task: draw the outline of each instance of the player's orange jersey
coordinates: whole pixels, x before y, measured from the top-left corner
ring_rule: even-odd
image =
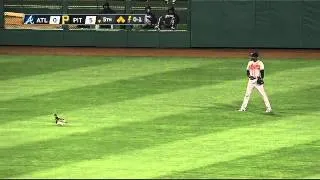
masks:
[[[264,70],[264,65],[262,61],[258,60],[255,62],[253,61],[249,61],[248,65],[247,66],[247,70],[249,70],[250,74],[250,76],[252,76],[256,78],[258,77],[262,77],[261,76],[260,70]]]

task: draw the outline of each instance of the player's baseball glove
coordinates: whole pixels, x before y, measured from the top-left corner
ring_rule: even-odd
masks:
[[[257,84],[260,85],[264,84],[264,80],[262,78],[258,78],[257,80]]]

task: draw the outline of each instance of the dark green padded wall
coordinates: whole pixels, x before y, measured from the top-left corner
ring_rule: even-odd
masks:
[[[113,47],[125,47],[127,46],[126,41],[127,43],[127,32],[123,31],[117,32],[89,31],[64,31],[63,36],[63,45],[66,46],[82,46]]]
[[[255,46],[264,47],[285,47],[292,48],[300,46],[301,32],[301,1],[255,1],[255,6],[254,27],[254,35],[252,39],[255,41]]]
[[[1,30],[4,26],[4,1],[2,0],[0,2],[0,28]]]
[[[301,45],[302,47],[315,48],[320,48],[320,2],[318,1],[303,1],[302,12],[303,15],[301,19],[302,23],[302,27],[301,29],[302,33],[301,38]]]
[[[157,47],[159,46],[159,42],[158,33],[152,32],[133,32],[135,31],[128,33],[128,47]]]
[[[4,30],[0,31],[0,44],[3,45],[25,45],[46,46],[57,46],[61,45],[64,41],[63,40],[63,35],[62,31],[41,31],[33,30],[35,31],[25,30]]]
[[[277,48],[320,48],[320,1],[309,1],[297,0],[293,1],[267,0],[193,0],[191,5],[192,9],[191,38],[191,47],[254,47]]]
[[[130,47],[152,47],[171,48],[181,48],[190,47],[190,32],[138,32],[128,32],[128,37],[127,46]]]
[[[128,32],[124,31],[114,32],[92,31],[64,31],[48,30],[44,31],[30,30],[0,30],[0,45],[25,45],[48,46],[80,46],[103,47],[152,47],[159,48],[157,47],[177,48],[186,48],[190,47],[190,32]]]
[[[179,48],[190,47],[190,32],[161,32],[157,35],[159,35],[159,47],[162,48],[167,48],[165,47],[174,48]]]
[[[221,36],[219,28],[221,27],[223,23],[221,20],[223,16],[223,12],[219,10],[218,12],[216,9],[221,9],[223,8],[223,4],[222,0],[218,1],[192,1],[191,5],[192,9],[191,14],[191,45],[194,47],[210,47],[214,44],[218,43],[219,36]],[[211,42],[214,40],[216,42]],[[208,7],[212,7],[213,8],[208,8]]]
[[[299,45],[300,21],[296,21],[296,18],[291,15],[299,17],[300,12],[298,7],[299,2],[269,1],[256,1],[252,0],[244,1],[226,0],[204,1],[206,0],[198,1],[194,0],[192,4],[192,47],[256,47],[254,46],[264,47],[296,46]],[[299,14],[291,13],[295,11],[298,10]],[[287,29],[292,29],[294,30],[288,33]],[[203,18],[203,22],[199,20]]]
[[[219,0],[211,1],[205,0],[199,1],[193,1],[191,7],[192,5],[192,31],[191,38],[193,47],[224,47],[244,45],[248,46],[252,45],[252,38],[254,23],[254,5],[253,1],[231,1]]]
[[[223,20],[222,23],[223,23],[220,30],[221,34],[219,41],[220,46],[237,46],[240,44],[251,46],[252,42],[252,37],[254,25],[254,3],[251,1],[224,1],[222,9],[224,9],[222,19],[219,21]]]

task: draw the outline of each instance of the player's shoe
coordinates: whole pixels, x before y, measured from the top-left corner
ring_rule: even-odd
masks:
[[[242,109],[241,107],[238,111],[243,112],[247,110],[243,108]]]
[[[270,108],[269,107],[266,111],[266,113],[268,113],[272,112],[272,109]]]

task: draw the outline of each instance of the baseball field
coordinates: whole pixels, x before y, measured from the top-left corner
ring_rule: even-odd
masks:
[[[320,55],[320,51],[268,50],[261,50],[261,55],[265,65],[265,87],[274,112],[266,114],[263,101],[256,89],[249,103],[248,112],[238,112],[246,89],[247,78],[245,69],[248,61],[248,50],[172,50],[135,49],[55,48],[0,47],[0,178],[183,178],[320,178]],[[67,123],[63,126],[56,126],[53,116],[54,112],[66,119]]]

